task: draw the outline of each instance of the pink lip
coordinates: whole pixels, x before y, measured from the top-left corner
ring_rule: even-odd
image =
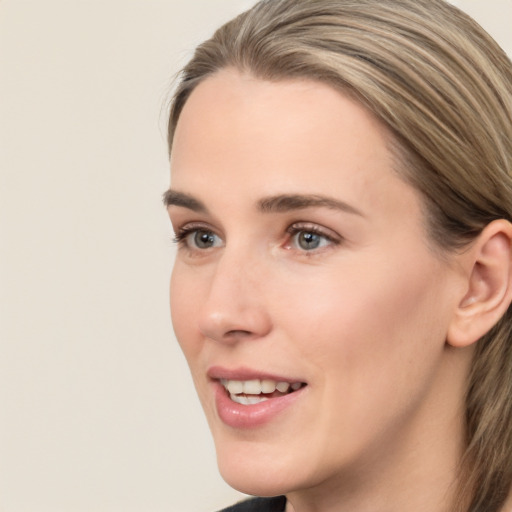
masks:
[[[218,367],[211,367],[208,372],[214,392],[216,408],[219,418],[225,425],[237,429],[250,429],[259,427],[273,420],[296,402],[302,396],[306,386],[298,390],[283,396],[272,398],[257,404],[247,405],[239,404],[231,400],[220,379],[236,380],[269,379],[277,381],[296,382],[302,382],[298,380],[291,380],[286,377],[281,377],[244,368],[229,370]]]
[[[233,380],[248,380],[259,379],[261,380],[266,379],[273,380],[277,382],[303,382],[303,380],[299,378],[297,379],[293,377],[282,376],[244,367],[240,367],[235,369],[229,369],[218,366],[213,366],[208,369],[207,374],[210,379],[218,380],[222,379]]]

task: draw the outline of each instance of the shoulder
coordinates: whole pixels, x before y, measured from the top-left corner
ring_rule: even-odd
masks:
[[[286,503],[286,499],[283,495],[278,497],[268,498],[254,498],[246,500],[225,509],[219,512],[284,512]]]

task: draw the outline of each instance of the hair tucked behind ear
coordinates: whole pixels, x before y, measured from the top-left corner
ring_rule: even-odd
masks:
[[[355,98],[385,124],[393,135],[398,172],[423,195],[430,239],[440,252],[458,249],[474,239],[489,222],[499,218],[512,219],[512,66],[506,55],[475,21],[442,0],[265,0],[219,29],[211,39],[202,44],[184,70],[171,106],[168,135],[170,151],[176,125],[184,104],[198,83],[222,68],[233,67],[266,80],[307,78],[324,82]],[[467,448],[461,467],[460,496],[471,497],[469,512],[497,512],[503,504],[512,483],[512,310],[478,343],[468,387],[466,406],[467,428]]]

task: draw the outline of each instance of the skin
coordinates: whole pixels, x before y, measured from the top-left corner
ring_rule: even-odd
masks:
[[[473,348],[452,348],[445,342],[456,312],[468,289],[466,255],[438,255],[427,238],[421,204],[417,192],[400,178],[388,147],[389,133],[361,106],[328,86],[312,81],[267,82],[225,69],[197,86],[181,113],[173,144],[171,189],[195,198],[196,203],[171,200],[169,211],[174,230],[192,232],[180,242],[171,282],[171,309],[175,332],[188,362],[215,441],[220,471],[228,483],[243,492],[259,495],[287,494],[290,512],[355,512],[448,511],[462,445],[464,388]],[[236,429],[223,424],[217,412],[208,369],[216,365],[228,368],[248,367],[308,383],[294,403],[270,421],[254,429]],[[324,196],[343,202],[344,208],[320,205],[282,210],[261,211],[261,200],[285,194]],[[319,233],[319,248],[306,249],[298,242],[313,229]],[[194,230],[209,233],[214,245],[204,248],[194,244]]]

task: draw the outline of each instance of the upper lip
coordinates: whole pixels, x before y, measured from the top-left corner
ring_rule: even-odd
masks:
[[[297,382],[305,382],[303,379],[275,374],[246,367],[231,368],[227,368],[219,366],[211,366],[207,372],[207,376],[211,379],[218,380],[222,379],[243,381],[260,379],[261,380],[267,379],[279,382],[288,382],[292,383]]]

